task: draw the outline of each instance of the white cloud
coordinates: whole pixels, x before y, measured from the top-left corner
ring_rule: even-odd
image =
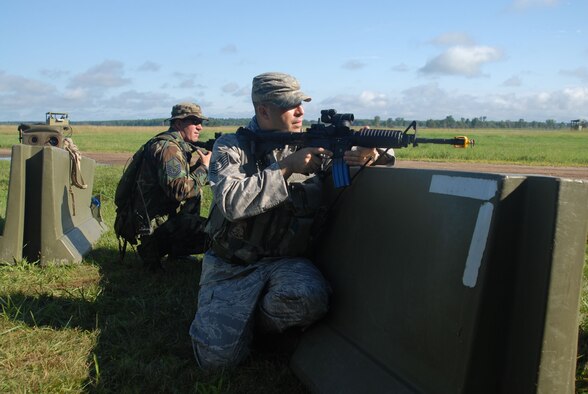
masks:
[[[322,109],[334,108],[342,113],[351,112],[358,118],[372,118],[377,115],[384,119],[400,117],[411,120],[442,119],[449,115],[457,119],[485,116],[494,120],[538,120],[555,119],[559,121],[588,117],[588,87],[573,87],[523,94],[518,89],[498,94],[486,93],[465,94],[458,89],[443,88],[438,81],[412,87],[401,92],[368,90],[333,95],[324,101],[314,100],[305,105],[309,118]],[[172,105],[181,101],[196,101],[203,106],[207,115],[216,117],[249,116],[252,112],[250,102],[250,85],[225,84],[227,96],[217,99],[208,98],[191,90],[183,94],[157,89],[153,91],[127,90],[113,95],[104,89],[64,88],[0,71],[0,118],[4,120],[21,121],[40,120],[47,111],[68,111],[74,121],[166,117]],[[509,79],[511,85],[516,85],[518,77],[514,76]],[[189,79],[190,75],[176,75]]]
[[[149,72],[154,72],[159,71],[161,67],[160,64],[151,61],[147,61],[142,64],[142,65],[138,67],[138,71]]]
[[[184,79],[177,84],[176,87],[182,89],[192,89],[197,87],[195,81],[192,79]]]
[[[365,113],[367,111],[376,109],[379,110],[384,110],[389,108],[389,101],[385,93],[369,91],[364,91],[356,95],[343,94],[330,97],[320,102],[321,108],[334,108],[341,112],[347,112],[351,110],[361,113]]]
[[[559,74],[562,75],[569,76],[580,79],[580,80],[584,82],[588,82],[588,68],[586,67],[578,67],[578,68],[571,70],[560,70]]]
[[[309,113],[319,109],[334,108],[341,112],[351,112],[359,119],[370,119],[377,115],[384,119],[400,117],[410,120],[442,119],[449,115],[457,119],[465,118],[472,119],[484,116],[492,120],[516,120],[521,119],[543,121],[547,119],[554,119],[558,121],[566,121],[577,118],[588,118],[588,88],[569,88],[553,91],[538,92],[533,94],[512,94],[514,93],[472,95],[441,88],[437,82],[411,87],[394,96],[382,92],[364,91],[355,95],[351,94],[335,95],[309,108]],[[319,104],[321,108],[314,108]]]
[[[244,86],[233,92],[233,94],[232,95],[236,97],[250,97],[251,91],[251,87],[249,86]]]
[[[57,106],[59,101],[57,88],[53,85],[16,75],[12,75],[0,70],[0,105],[1,115],[3,120],[40,120],[44,113],[51,110],[50,105]]]
[[[504,81],[502,84],[502,86],[511,87],[518,87],[522,85],[522,81],[520,77],[518,76],[512,76]]]
[[[13,95],[34,95],[35,93],[42,94],[50,93],[56,91],[55,86],[39,81],[15,75],[6,74],[5,72],[0,70],[0,96]]]
[[[159,92],[142,92],[134,90],[128,90],[114,96],[110,97],[106,100],[102,100],[99,104],[106,109],[107,113],[116,113],[126,115],[126,118],[155,118],[163,116],[167,116],[172,106],[175,102],[168,94]],[[189,102],[194,100],[185,100]]]
[[[481,69],[484,64],[502,59],[503,55],[499,49],[487,46],[464,46],[460,45],[451,47],[441,54],[426,63],[419,71],[426,74],[439,75],[460,75],[468,77],[474,77],[482,75]]]
[[[74,89],[68,89],[64,91],[63,96],[65,99],[70,100],[77,101],[85,99],[89,96],[88,91],[80,88],[76,88]]]
[[[41,69],[40,72],[41,75],[47,77],[51,79],[57,79],[68,75],[70,71],[55,69]]]
[[[233,82],[226,84],[221,88],[222,92],[227,93],[232,93],[238,90],[239,86],[237,83]]]
[[[251,92],[251,88],[248,86],[239,87],[238,83],[233,82],[228,83],[221,87],[221,92],[230,94],[233,96],[238,97],[249,96]]]
[[[587,112],[588,110],[588,87],[576,87],[574,88],[567,88],[562,91],[562,95],[563,95],[569,103],[573,102],[575,107],[580,108],[584,107]]]
[[[391,100],[391,105],[399,116],[423,120],[428,118],[437,119],[450,115],[457,119],[462,118],[471,118],[483,116],[496,120],[515,120],[522,119],[543,121],[547,119],[555,119],[559,121],[567,121],[572,118],[588,118],[588,87],[568,88],[549,92],[545,91],[531,94],[495,94],[474,96],[445,90],[439,87],[436,83],[422,85],[403,91],[400,97]]]
[[[124,67],[122,63],[117,61],[107,60],[100,64],[90,68],[85,72],[77,75],[73,77],[68,86],[71,88],[96,88],[100,89],[118,87],[130,84],[131,80],[123,77],[124,73]]]
[[[389,101],[386,95],[382,93],[370,91],[364,91],[359,95],[358,99],[360,106],[364,107],[379,108],[387,108],[389,105]]]
[[[180,81],[174,85],[174,88],[183,89],[204,89],[207,87],[202,84],[196,83],[196,74],[191,73],[187,73],[175,72],[172,76]]]

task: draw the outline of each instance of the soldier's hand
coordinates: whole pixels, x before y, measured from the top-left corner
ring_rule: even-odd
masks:
[[[332,157],[332,152],[323,148],[308,147],[299,150],[280,161],[278,163],[282,171],[283,176],[287,179],[291,174],[296,173],[308,174],[317,172],[320,168],[324,157]]]
[[[379,155],[379,154],[376,148],[358,147],[354,147],[356,148],[345,152],[343,158],[346,163],[351,166],[362,166],[366,164],[369,165],[376,161]]]
[[[200,149],[196,150],[197,154],[200,156],[200,160],[204,166],[205,166],[208,170],[211,157],[211,152],[203,153]]]

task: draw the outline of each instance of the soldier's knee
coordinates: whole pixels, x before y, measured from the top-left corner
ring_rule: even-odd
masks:
[[[309,322],[313,322],[319,319],[325,315],[328,309],[329,303],[329,293],[327,287],[313,287],[306,292],[302,298],[301,296],[301,301],[303,304],[303,309],[306,313],[305,317]]]
[[[311,315],[318,315],[322,316],[328,308],[329,298],[329,293],[330,293],[328,285],[324,280],[313,280],[300,284],[290,289],[291,292],[286,299],[296,299],[302,306],[302,310],[308,311]]]
[[[274,291],[266,294],[260,307],[259,320],[260,327],[266,331],[276,331],[281,332],[292,327],[307,327],[318,320],[325,315],[328,309],[329,299],[329,293],[327,287],[298,286],[289,288],[284,286],[278,291]]]

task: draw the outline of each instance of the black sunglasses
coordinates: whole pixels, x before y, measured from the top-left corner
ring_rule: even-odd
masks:
[[[197,125],[199,125],[203,123],[203,120],[199,118],[193,118],[195,117],[191,118],[190,119],[190,124]]]

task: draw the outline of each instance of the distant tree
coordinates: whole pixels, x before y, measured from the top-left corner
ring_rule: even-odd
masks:
[[[454,128],[456,123],[454,118],[450,115],[448,115],[445,119],[443,125],[443,127],[450,128]]]

